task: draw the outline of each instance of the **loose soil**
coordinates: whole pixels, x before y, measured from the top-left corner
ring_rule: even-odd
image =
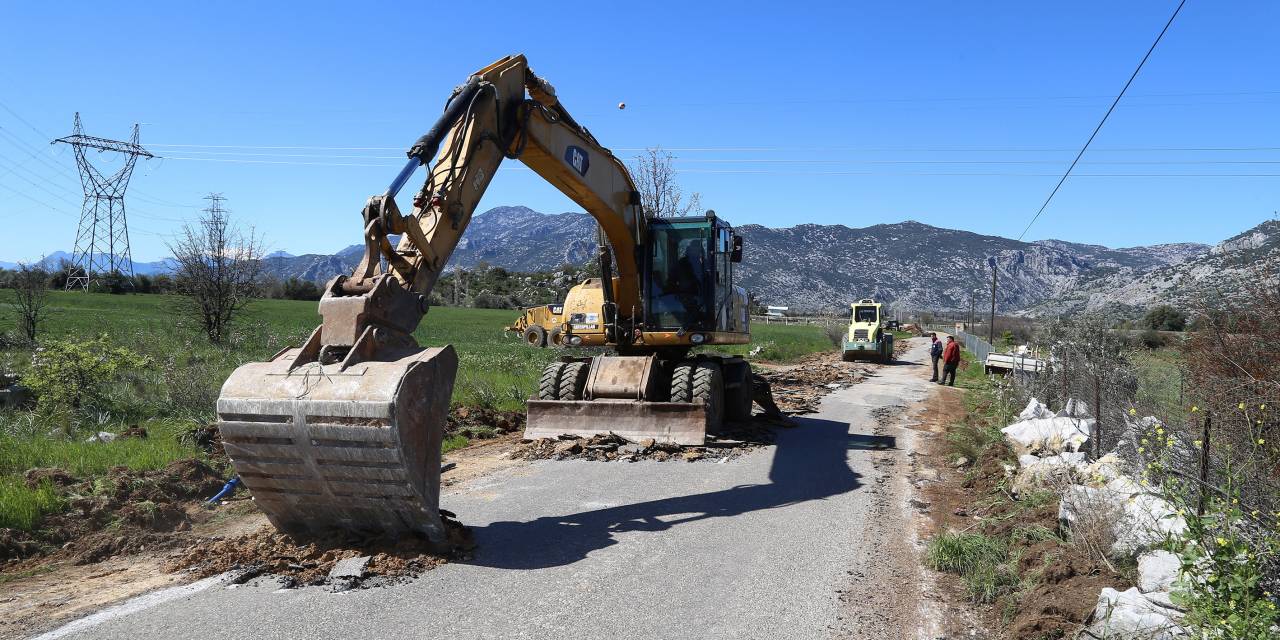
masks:
[[[772,425],[792,426],[777,419],[758,414],[751,422],[729,425],[720,435],[707,435],[707,444],[703,446],[684,446],[647,439],[632,441],[612,433],[600,434],[589,437],[581,437],[572,435],[523,441],[507,455],[511,459],[535,460],[540,459],[575,459],[599,461],[617,461],[634,462],[642,460],[695,462],[701,460],[717,460],[736,457],[754,449],[774,443]]]
[[[27,569],[20,561],[37,556],[69,561],[73,564],[90,564],[118,555],[170,546],[169,533],[189,530],[204,515],[190,509],[194,501],[214,494],[224,483],[224,474],[207,463],[196,459],[177,460],[159,471],[136,472],[124,467],[111,468],[105,476],[83,481],[55,468],[31,469],[25,475],[26,482],[33,488],[47,482],[56,487],[69,507],[65,512],[46,517],[35,531],[0,530],[0,560],[6,561],[2,572]]]
[[[241,583],[262,575],[269,575],[279,580],[283,589],[301,586],[332,585],[340,589],[388,584],[388,580],[413,578],[454,558],[466,558],[474,546],[469,530],[447,515],[444,519],[451,549],[442,550],[417,537],[359,537],[343,532],[320,537],[295,538],[266,526],[252,533],[228,538],[200,539],[165,563],[164,569],[171,572],[186,571],[198,578],[232,572],[230,583]],[[368,563],[361,575],[331,577],[330,573],[340,561],[368,556]]]
[[[770,384],[775,402],[784,413],[791,415],[799,415],[816,412],[821,399],[835,390],[856,384],[864,379],[875,365],[865,361],[843,362],[838,352],[824,352],[805,357],[795,364],[783,366],[753,365],[757,374]],[[907,348],[904,340],[902,346]]]

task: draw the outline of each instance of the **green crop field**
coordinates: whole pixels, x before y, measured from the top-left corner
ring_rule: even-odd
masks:
[[[39,342],[105,336],[112,346],[126,347],[147,359],[145,368],[123,371],[106,383],[103,405],[72,415],[52,415],[30,410],[0,410],[0,525],[28,528],[38,522],[40,514],[63,507],[45,488],[28,489],[20,477],[29,468],[58,466],[80,477],[92,477],[116,465],[155,470],[176,459],[203,456],[186,433],[214,419],[214,404],[222,382],[239,364],[266,359],[285,347],[298,346],[320,322],[315,301],[263,300],[253,302],[226,345],[212,346],[177,306],[178,300],[169,296],[51,292],[49,318],[41,327]],[[423,346],[454,345],[460,360],[453,404],[523,412],[524,400],[534,393],[542,368],[561,353],[555,349],[534,349],[501,329],[516,317],[517,311],[440,307],[432,308],[414,335]],[[744,355],[754,351],[756,361],[784,361],[832,347],[822,328],[810,326],[755,325],[752,344],[714,349]],[[17,332],[12,311],[12,291],[2,290],[0,298],[0,370],[21,377],[30,369],[33,348],[13,339]],[[108,444],[86,443],[84,439],[98,431],[118,432],[133,425],[146,428],[151,438],[120,440]],[[466,439],[456,435],[448,440],[449,449],[466,445]]]

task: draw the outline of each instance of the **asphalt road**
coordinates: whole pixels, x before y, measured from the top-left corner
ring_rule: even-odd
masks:
[[[928,393],[924,343],[919,343],[898,364],[879,368],[871,379],[827,396],[819,413],[799,420],[800,427],[781,431],[775,445],[723,463],[545,461],[515,466],[449,489],[441,503],[474,528],[479,547],[472,561],[445,565],[409,583],[337,594],[318,588],[277,590],[271,580],[230,589],[220,585],[133,610],[53,632],[69,638],[632,638],[820,638],[824,637],[909,638],[920,636],[909,514],[905,454],[911,435],[898,424]]]

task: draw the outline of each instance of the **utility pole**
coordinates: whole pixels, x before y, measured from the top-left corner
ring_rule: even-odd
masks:
[[[969,295],[970,299],[970,308],[968,320],[968,327],[970,332],[972,332],[974,327],[975,317],[976,291],[971,290]]]
[[[995,325],[994,325],[996,305],[997,269],[996,257],[988,257],[988,262],[991,267],[992,271],[991,304],[989,335],[989,343],[994,347],[995,342],[994,337]]]
[[[73,134],[54,140],[51,144],[62,143],[72,146],[77,163],[84,193],[84,201],[72,257],[72,266],[66,285],[67,290],[75,288],[86,290],[98,276],[118,273],[126,276],[131,288],[133,271],[124,204],[124,195],[138,156],[149,158],[156,157],[139,144],[139,126],[135,123],[130,141],[120,141],[84,135],[78,111],[74,119]],[[86,155],[87,149],[120,153],[125,156],[123,164],[114,174],[105,175],[92,165]]]

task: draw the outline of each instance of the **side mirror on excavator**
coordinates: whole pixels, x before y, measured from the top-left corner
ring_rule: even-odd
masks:
[[[737,235],[733,235],[732,246],[730,257],[730,261],[734,263],[740,263],[742,260],[743,244],[742,237]]]

